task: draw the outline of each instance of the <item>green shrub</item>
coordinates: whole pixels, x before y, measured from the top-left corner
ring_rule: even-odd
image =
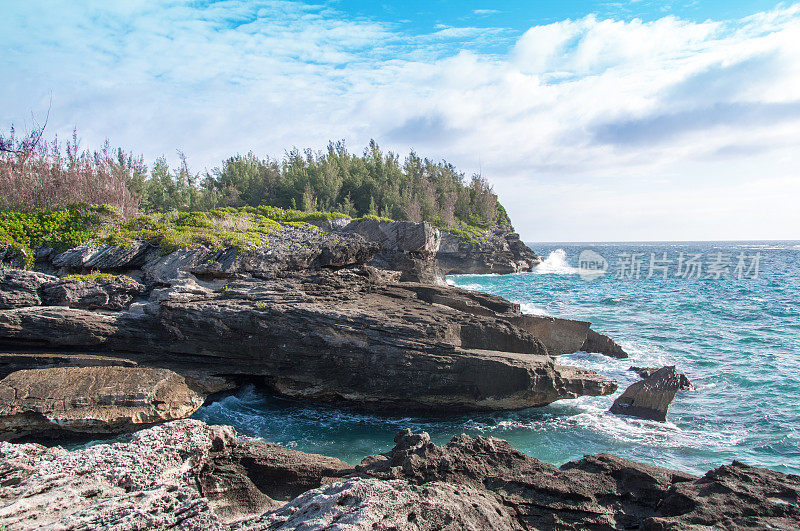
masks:
[[[87,242],[97,237],[103,225],[113,222],[121,218],[116,211],[106,206],[100,207],[76,204],[59,210],[48,209],[25,212],[12,211],[0,212],[0,243],[8,244],[20,254],[25,265],[29,267],[34,263],[34,248],[41,246],[51,247],[60,252]]]
[[[89,273],[83,274],[73,274],[65,276],[64,279],[69,280],[73,280],[87,282],[112,281],[116,276],[109,273],[104,273],[94,270]]]

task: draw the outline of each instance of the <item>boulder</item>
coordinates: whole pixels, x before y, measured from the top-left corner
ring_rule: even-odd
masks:
[[[646,379],[650,377],[660,369],[659,367],[642,367],[632,366],[627,370],[635,372],[642,378]],[[679,386],[679,390],[695,390],[694,386],[684,373],[678,373],[678,377],[680,382]]]
[[[109,279],[101,278],[94,280],[83,280],[68,277],[48,284],[42,288],[42,297],[45,304],[59,306],[68,306],[73,308],[104,309],[118,311],[128,307],[133,300],[144,292],[145,287],[128,276],[118,275]]]
[[[188,387],[184,378],[169,370],[118,366],[95,366],[91,367],[64,367],[15,371],[0,381],[0,438],[7,440],[29,435],[45,436],[64,432],[102,434],[125,432],[142,425],[188,417],[202,404],[205,398]]]
[[[4,309],[42,305],[42,289],[45,285],[58,280],[57,277],[31,271],[7,268],[0,268],[0,309]]]
[[[616,414],[634,416],[649,420],[666,421],[669,408],[675,396],[681,385],[681,380],[674,366],[668,366],[660,369],[644,380],[633,383],[615,400],[609,412]]]
[[[591,353],[598,353],[620,359],[628,358],[628,354],[615,342],[610,338],[593,330],[588,330],[585,341],[579,350]]]
[[[439,249],[441,241],[441,232],[434,226],[426,222],[419,223],[407,221],[396,222],[367,220],[368,221],[353,221],[344,227],[344,231],[358,234],[368,241],[376,243],[380,246],[381,251],[424,254],[425,255],[435,255]]]

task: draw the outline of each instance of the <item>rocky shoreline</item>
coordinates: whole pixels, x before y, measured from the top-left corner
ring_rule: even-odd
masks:
[[[6,399],[0,413],[0,440],[57,431],[98,433],[131,430],[141,425],[188,416],[209,395],[251,383],[281,396],[352,405],[372,410],[467,411],[521,409],[585,395],[603,395],[616,391],[616,382],[593,371],[559,364],[555,356],[580,350],[593,341],[610,355],[620,356],[619,347],[583,322],[521,314],[519,306],[502,298],[447,286],[442,280],[440,264],[442,233],[427,223],[365,221],[286,227],[263,246],[243,250],[181,249],[165,254],[143,242],[128,246],[81,246],[59,254],[39,248],[35,271],[0,269],[0,379],[0,394]],[[538,257],[511,245],[519,236],[491,234],[473,253],[482,260],[500,257],[519,270],[532,267]],[[171,392],[151,393],[155,381],[176,387]],[[113,380],[127,382],[115,389]],[[469,269],[478,258],[463,263]],[[469,255],[468,243],[460,249]]]
[[[0,441],[101,436],[135,431],[128,443],[102,444],[73,452],[26,443],[0,442],[0,522],[8,529],[166,528],[205,529],[491,529],[685,529],[699,526],[788,528],[798,525],[799,478],[735,463],[699,477],[601,454],[555,467],[518,452],[503,440],[462,435],[438,447],[425,434],[399,433],[389,454],[366,457],[359,466],[236,437],[232,428],[183,419],[219,394],[252,384],[277,395],[368,409],[436,412],[522,409],[578,397],[615,393],[617,382],[596,372],[560,364],[556,356],[581,350],[624,359],[625,350],[586,322],[522,314],[519,306],[502,298],[445,285],[444,273],[510,273],[530,270],[540,259],[512,233],[488,232],[480,241],[464,242],[425,223],[329,220],[284,226],[260,246],[241,249],[184,248],[167,253],[141,240],[130,245],[81,246],[59,253],[47,248],[36,249],[35,271],[14,268],[14,254],[0,249],[5,267],[0,268]],[[634,384],[614,403],[613,412],[663,420],[677,391],[689,387],[688,380],[671,368],[636,368],[645,379]]]
[[[127,443],[104,444],[70,452],[57,447],[0,442],[0,521],[9,529],[234,529],[238,530],[321,529],[513,530],[518,529],[788,529],[800,527],[800,477],[735,463],[714,469],[701,477],[603,454],[594,455],[556,467],[519,452],[502,439],[461,435],[441,447],[433,444],[427,434],[402,430],[395,438],[395,447],[385,454],[366,457],[355,467],[337,459],[304,453],[261,442],[237,438],[235,431],[228,426],[209,426],[194,420],[180,420],[135,433]]]

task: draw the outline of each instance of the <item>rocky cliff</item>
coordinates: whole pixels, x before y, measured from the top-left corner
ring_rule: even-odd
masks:
[[[368,457],[355,467],[329,457],[307,454],[256,441],[238,439],[233,429],[185,419],[135,433],[128,443],[103,444],[72,452],[33,444],[0,443],[0,524],[9,529],[231,529],[246,530],[309,529],[508,530],[519,529],[792,529],[800,526],[800,478],[735,462],[711,471],[701,477],[603,454],[590,456],[556,467],[519,452],[501,439],[460,435],[444,446],[433,445],[426,433],[399,432],[395,447],[386,454]]]
[[[504,274],[528,271],[541,262],[541,258],[522,242],[518,234],[501,229],[483,231],[483,233],[467,238],[455,233],[443,232],[441,244],[436,256],[443,274]]]
[[[586,340],[589,323],[521,315],[519,306],[501,298],[438,284],[432,275],[442,234],[428,224],[366,221],[325,228],[292,226],[273,234],[267,244],[242,250],[195,248],[164,253],[142,241],[126,246],[81,246],[62,253],[40,252],[37,267],[52,274],[14,269],[0,270],[0,344],[13,353],[0,355],[0,377],[12,377],[15,371],[84,366],[133,367],[170,370],[201,396],[250,381],[284,396],[334,402],[347,402],[372,409],[475,410],[517,409],[548,404],[555,400],[612,393],[617,383],[592,371],[559,365],[553,355],[578,350]],[[33,389],[14,383],[15,392],[5,416],[33,415],[38,419],[72,418],[22,398]],[[75,408],[91,399],[75,391]],[[136,421],[118,421],[118,426],[135,425]]]

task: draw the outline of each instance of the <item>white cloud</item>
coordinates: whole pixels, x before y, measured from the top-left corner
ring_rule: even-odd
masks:
[[[524,237],[540,239],[772,238],[789,237],[800,222],[796,207],[775,214],[796,191],[800,123],[800,6],[790,6],[735,21],[690,22],[669,16],[652,22],[608,20],[591,16],[534,27],[518,37],[507,55],[481,53],[477,46],[510,37],[500,29],[441,27],[424,36],[405,35],[392,25],[348,17],[327,7],[277,1],[250,3],[231,0],[197,5],[166,1],[34,9],[21,3],[7,7],[0,29],[10,44],[0,63],[0,120],[21,122],[30,110],[44,110],[53,93],[52,127],[62,135],[76,125],[87,144],[99,144],[103,138],[145,153],[147,159],[182,148],[196,167],[212,166],[233,152],[250,150],[274,156],[295,145],[323,147],[328,140],[344,138],[357,150],[373,137],[387,147],[444,157],[468,171],[482,170],[495,184]],[[688,225],[670,218],[687,208],[697,221]]]

